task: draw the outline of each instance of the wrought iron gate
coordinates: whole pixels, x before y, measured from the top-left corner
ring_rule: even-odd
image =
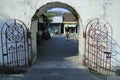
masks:
[[[86,66],[87,66],[91,69],[96,71],[97,72],[107,75],[110,75],[111,73],[111,59],[112,43],[112,29],[110,25],[107,21],[99,19],[98,17],[97,19],[91,20],[88,24],[86,28],[86,32],[84,33],[86,33],[85,52],[85,62]]]
[[[10,20],[3,24],[2,28],[1,29],[1,40],[2,56],[2,61],[3,67],[2,67],[4,71],[2,72],[6,73],[13,72],[19,70],[21,67],[30,65],[31,63],[31,49],[32,51],[31,47],[32,49],[31,42],[31,38],[30,33],[26,26],[22,21],[15,19],[14,20]]]

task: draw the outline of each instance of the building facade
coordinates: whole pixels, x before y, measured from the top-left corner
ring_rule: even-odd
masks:
[[[64,30],[64,35],[67,27],[68,28],[70,33],[77,33],[77,22],[78,24],[77,20],[72,13],[68,12],[66,12],[63,14],[63,18]]]
[[[53,14],[55,15],[52,17],[51,18],[52,21],[51,22],[48,26],[48,30],[50,33],[57,34],[61,34],[61,30],[63,19],[63,15],[62,11],[48,11],[48,13]]]

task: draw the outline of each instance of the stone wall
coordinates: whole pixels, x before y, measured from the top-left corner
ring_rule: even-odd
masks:
[[[29,28],[31,28],[32,34],[32,35],[34,38],[36,34],[37,28],[33,28],[37,26],[33,26],[31,27],[32,23],[31,20],[37,9],[39,9],[40,7],[41,9],[41,13],[44,13],[44,11],[50,8],[55,7],[60,7],[65,6],[63,7],[73,12],[75,11],[78,15],[79,23],[80,27],[79,38],[80,38],[79,43],[80,44],[79,47],[80,51],[79,49],[80,56],[82,56],[84,52],[84,39],[82,35],[84,30],[85,30],[87,24],[91,19],[98,18],[106,19],[111,25],[113,30],[113,53],[117,56],[114,56],[115,58],[119,56],[115,54],[118,53],[120,53],[120,39],[119,35],[120,29],[119,30],[120,13],[120,0],[10,0],[0,0],[0,27],[6,20],[13,19],[19,19],[23,21],[27,26]],[[46,3],[53,3],[55,2],[61,3],[59,4],[63,4],[65,5],[60,5],[52,4],[48,6],[47,7],[48,4]],[[36,47],[36,44],[33,44],[33,49],[37,48]],[[35,37],[32,42],[35,43],[36,39]],[[41,8],[42,6],[43,6],[45,7],[43,8]],[[37,49],[36,51],[33,51],[36,53]],[[45,6],[43,5],[47,5]],[[74,9],[71,9],[72,8]]]

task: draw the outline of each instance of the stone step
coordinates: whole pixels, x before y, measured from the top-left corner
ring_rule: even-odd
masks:
[[[87,68],[85,67],[80,65],[81,63],[77,61],[42,61],[44,62],[34,64],[31,68],[46,68],[44,69],[53,68],[74,68],[78,69]]]
[[[1,74],[0,76],[0,80],[21,80],[23,76],[23,74]]]
[[[45,69],[41,68],[43,69],[38,68],[34,68],[30,70],[24,75],[23,80],[95,80],[92,75],[89,71],[88,69],[71,69],[69,68],[70,69],[66,68],[50,69]]]
[[[107,80],[120,80],[120,76],[109,76],[108,75]]]

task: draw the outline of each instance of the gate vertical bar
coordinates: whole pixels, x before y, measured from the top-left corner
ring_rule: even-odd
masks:
[[[108,36],[112,37],[112,30],[111,26],[106,20],[102,20],[102,19],[97,18],[92,20],[87,24],[87,26],[85,32],[86,34],[85,49],[86,47],[85,52],[85,59],[88,59],[86,60],[85,60],[85,64],[90,68],[96,71],[97,72],[107,75],[110,75],[111,67],[111,54],[108,54],[108,55],[103,52],[111,53],[112,51],[112,40],[108,38],[110,37]],[[106,57],[109,56],[109,58]]]

